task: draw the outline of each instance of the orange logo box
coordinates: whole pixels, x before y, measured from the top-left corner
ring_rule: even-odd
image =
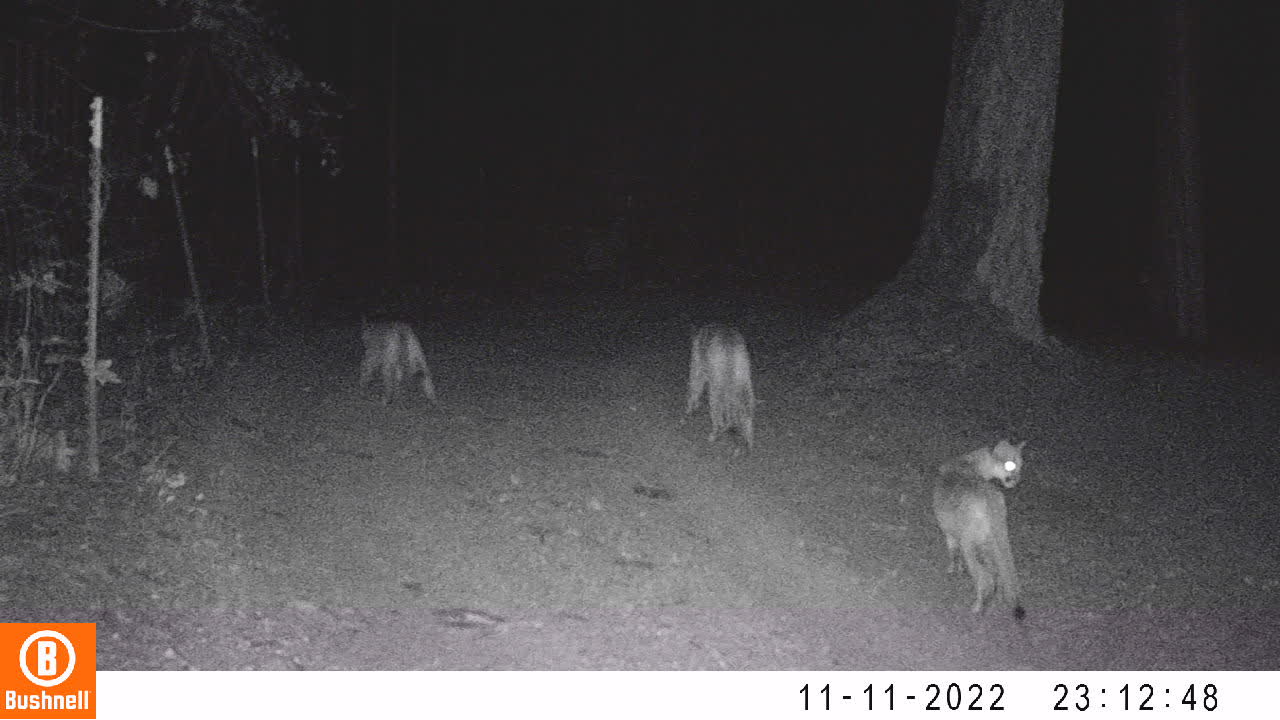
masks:
[[[92,623],[2,623],[0,627],[0,717],[18,720],[35,719],[96,718],[96,626]]]

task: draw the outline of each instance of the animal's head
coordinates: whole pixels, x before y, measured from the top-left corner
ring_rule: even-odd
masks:
[[[1026,443],[1025,441],[1016,445],[1012,444],[1006,440],[1000,440],[991,451],[991,466],[990,470],[992,477],[999,481],[1005,488],[1012,488],[1019,482],[1023,465],[1022,450]]]

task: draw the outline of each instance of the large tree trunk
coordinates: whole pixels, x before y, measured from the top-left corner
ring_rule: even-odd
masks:
[[[1145,279],[1150,285],[1153,319],[1160,334],[1199,343],[1207,339],[1199,150],[1200,137],[1193,70],[1195,45],[1189,0],[1175,0],[1160,6],[1163,56],[1160,66],[1165,78],[1164,92],[1158,108],[1157,147],[1157,198],[1152,268]]]
[[[1043,233],[1048,209],[1048,190],[1059,75],[1062,22],[1062,0],[961,0],[957,20],[944,125],[933,181],[933,190],[916,247],[902,276],[969,305],[996,309],[1003,322],[1019,335],[1038,342],[1044,338],[1039,309]]]
[[[387,158],[388,162],[387,199],[387,260],[386,277],[394,278],[397,285],[405,280],[403,254],[399,242],[399,168],[398,159],[400,151],[398,136],[398,44],[399,4],[398,0],[393,0],[391,10],[390,32],[391,36],[388,120]]]

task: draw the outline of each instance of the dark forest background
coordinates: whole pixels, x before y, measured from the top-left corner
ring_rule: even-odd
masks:
[[[929,191],[945,96],[956,3],[573,3],[309,2],[262,2],[273,49],[334,91],[325,131],[342,169],[335,176],[320,150],[264,140],[264,203],[273,286],[341,306],[373,303],[390,288],[428,293],[450,288],[493,294],[598,283],[625,288],[644,283],[747,286],[845,309],[890,277],[909,254]],[[1047,323],[1060,332],[1150,334],[1151,303],[1144,281],[1153,249],[1156,104],[1162,77],[1157,2],[1067,1],[1042,304]],[[200,259],[214,297],[253,299],[257,241],[249,134],[216,63],[165,64],[192,40],[188,33],[133,33],[156,18],[121,0],[81,11],[95,23],[78,22],[61,3],[21,3],[5,22],[11,46],[48,54],[85,89],[107,94],[108,107],[139,107],[146,88],[184,84],[181,103],[117,118],[107,141],[165,125],[175,149],[189,153],[184,186]],[[1259,2],[1196,3],[1199,50],[1196,60],[1203,156],[1209,325],[1215,341],[1271,343],[1280,335],[1271,258],[1275,235],[1267,208],[1278,155],[1265,102],[1276,91],[1275,8]],[[123,248],[145,236],[153,252],[120,272],[163,295],[180,298],[186,288],[169,206],[125,201],[117,190],[107,243]],[[389,229],[389,155],[396,159],[396,229]],[[145,49],[157,50],[161,61],[147,68],[138,60]],[[300,185],[292,177],[295,150],[304,161]]]

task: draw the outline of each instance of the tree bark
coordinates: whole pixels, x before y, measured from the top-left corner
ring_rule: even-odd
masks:
[[[398,0],[392,0],[390,28],[391,35],[390,84],[388,110],[388,157],[387,212],[388,224],[387,247],[387,257],[390,264],[387,268],[387,277],[395,278],[397,282],[403,280],[403,267],[401,250],[398,243],[399,225],[399,172],[398,155],[400,149],[398,139],[398,42],[399,4]]]
[[[87,294],[86,349],[82,362],[86,375],[86,436],[85,471],[88,476],[96,479],[100,473],[98,418],[98,325],[100,278],[101,228],[104,211],[103,198],[103,168],[102,164],[104,123],[104,104],[102,96],[95,96],[91,105],[92,121],[90,174],[91,178],[89,244],[87,283]]]
[[[943,132],[934,174],[933,190],[916,246],[903,274],[948,297],[996,309],[1015,333],[1038,342],[1044,340],[1039,305],[1041,283],[1042,238],[1046,221],[1060,63],[1062,16],[1062,0],[961,0],[957,18]]]
[[[1157,134],[1157,199],[1152,270],[1146,278],[1155,301],[1152,309],[1158,332],[1178,339],[1203,344],[1208,334],[1205,290],[1199,125],[1195,78],[1193,72],[1196,47],[1190,0],[1175,0],[1160,5],[1164,60],[1159,66],[1164,72],[1164,90],[1159,107]]]

